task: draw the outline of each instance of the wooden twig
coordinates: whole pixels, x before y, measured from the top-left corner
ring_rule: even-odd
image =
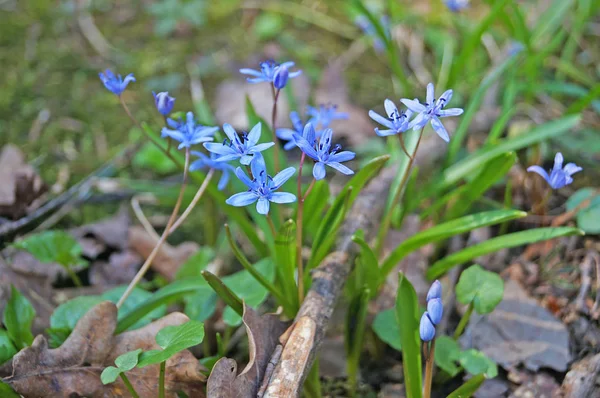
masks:
[[[352,235],[359,229],[363,230],[368,240],[374,236],[385,205],[389,188],[395,175],[395,169],[386,169],[371,182],[359,195],[340,231],[335,251],[327,256],[319,266],[312,273],[312,285],[299,311],[291,328],[279,360],[268,383],[264,398],[283,397],[287,398],[300,396],[303,383],[310,371],[323,339],[330,319],[345,282],[352,268],[358,249],[351,239]]]
[[[593,257],[589,254],[584,258],[580,266],[581,274],[581,286],[577,297],[575,301],[575,305],[577,310],[582,313],[587,314],[589,311],[586,301],[587,296],[592,284],[592,275],[591,277]]]

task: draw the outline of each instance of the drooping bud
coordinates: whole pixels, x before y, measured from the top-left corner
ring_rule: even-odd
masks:
[[[429,290],[426,299],[428,301],[435,298],[441,299],[442,295],[442,286],[441,284],[437,279],[432,285]]]
[[[419,331],[421,340],[425,342],[432,341],[435,336],[435,328],[430,319],[426,311],[422,316],[420,322]]]
[[[279,90],[285,87],[289,78],[289,71],[286,65],[281,65],[276,68],[276,69],[275,73],[273,77],[273,84],[275,88]]]
[[[175,102],[175,98],[169,96],[168,92],[161,92],[157,94],[153,92],[156,107],[159,112],[160,113],[165,116],[169,115],[172,111]]]
[[[428,301],[427,306],[427,311],[429,315],[431,321],[434,325],[438,325],[442,319],[443,313],[443,305],[441,299],[435,298]]]

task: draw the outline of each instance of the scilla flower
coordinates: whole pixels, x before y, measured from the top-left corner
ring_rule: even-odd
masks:
[[[194,171],[199,170],[203,168],[209,168],[222,171],[222,176],[218,183],[218,189],[223,190],[226,186],[229,181],[230,173],[235,171],[233,166],[232,166],[226,162],[220,162],[215,160],[218,155],[211,153],[210,158],[203,153],[195,151],[191,151],[191,153],[200,158],[190,164],[189,170]]]
[[[426,311],[422,316],[420,322],[419,329],[420,337],[422,341],[427,342],[432,341],[435,336],[435,327],[431,321]]]
[[[582,168],[573,163],[569,163],[562,167],[564,159],[562,155],[559,151],[555,157],[553,169],[550,171],[550,175],[541,167],[536,165],[528,167],[527,171],[536,173],[543,177],[553,189],[559,189],[572,183],[573,181],[572,175],[583,170]]]
[[[157,94],[154,92],[152,92],[155,100],[155,105],[157,109],[162,115],[166,116],[170,114],[174,106],[175,98],[169,96],[168,92],[161,92]]]
[[[383,117],[372,110],[369,111],[369,116],[375,121],[387,128],[386,130],[379,130],[379,128],[375,128],[375,133],[379,136],[387,136],[402,133],[409,129],[409,120],[412,114],[410,109],[405,112],[399,111],[395,104],[387,98],[384,102],[385,111],[388,116],[387,118]]]
[[[435,131],[444,141],[449,142],[449,136],[445,128],[439,118],[451,116],[457,116],[462,114],[463,110],[459,108],[443,109],[451,99],[453,92],[452,90],[448,90],[442,94],[438,100],[434,99],[434,85],[430,82],[427,87],[427,91],[426,104],[421,104],[418,100],[402,99],[400,101],[412,111],[419,114],[410,122],[408,127],[417,130],[424,128],[430,122]]]
[[[249,165],[253,158],[254,154],[261,152],[273,146],[273,142],[258,144],[261,134],[261,124],[259,121],[251,130],[248,134],[244,134],[240,137],[235,130],[230,124],[224,124],[223,129],[228,138],[222,144],[216,143],[206,143],[204,145],[207,150],[220,156],[215,160],[224,162],[239,159],[242,165]]]
[[[273,177],[267,175],[264,159],[260,152],[251,163],[251,170],[253,179],[249,178],[243,170],[238,167],[235,172],[236,176],[249,188],[247,192],[238,193],[233,195],[225,201],[228,204],[238,207],[247,206],[257,201],[256,208],[259,214],[267,215],[270,207],[270,202],[277,203],[291,203],[296,201],[296,196],[290,193],[284,192],[274,192],[278,189],[295,173],[295,169],[291,167],[285,169]]]
[[[178,149],[187,148],[191,147],[193,145],[204,142],[212,141],[214,133],[220,128],[216,127],[208,127],[195,123],[193,112],[188,112],[186,115],[186,122],[181,121],[177,122],[169,119],[168,124],[170,127],[174,127],[174,129],[170,129],[166,127],[162,128],[161,135],[164,137],[169,137],[180,143]]]
[[[326,175],[325,165],[329,166],[346,175],[355,174],[352,170],[340,163],[354,159],[356,153],[349,151],[345,151],[339,152],[342,146],[336,145],[331,149],[332,133],[332,129],[325,129],[317,144],[314,128],[310,122],[305,127],[303,136],[295,135],[296,145],[309,157],[316,161],[313,170],[313,175],[316,180],[324,179]]]
[[[449,10],[453,12],[458,12],[468,7],[469,5],[469,0],[445,0],[445,3]]]
[[[443,315],[443,305],[441,299],[442,291],[442,287],[440,282],[436,280],[429,289],[427,296],[427,310],[421,317],[419,329],[421,340],[425,342],[431,341],[435,336],[435,326],[440,323]]]
[[[285,65],[280,65],[276,70],[273,77],[273,84],[275,88],[279,90],[284,88],[289,78],[289,71],[287,66]]]
[[[328,128],[332,121],[335,120],[342,119],[343,120],[348,119],[348,114],[343,112],[337,112],[337,105],[331,105],[333,104],[326,105],[322,104],[317,108],[310,106],[307,107],[307,115],[311,117],[308,122],[315,126],[319,125],[323,129]]]
[[[293,128],[280,128],[276,130],[276,135],[279,139],[283,140],[288,141],[284,146],[284,150],[289,150],[297,146],[296,145],[293,136],[297,134],[301,135],[303,131],[304,125],[297,112],[293,111],[290,114],[290,119],[292,123]]]
[[[294,66],[294,62],[285,62],[281,64],[278,64],[271,60],[260,62],[260,71],[247,68],[240,69],[240,73],[252,76],[247,78],[247,82],[254,83],[266,82],[274,84],[275,82],[275,77],[278,70],[282,67],[288,70],[287,76],[286,83],[288,78],[289,79],[296,77],[302,73],[299,71],[289,72],[289,69]]]
[[[136,80],[133,73],[129,74],[123,79],[121,75],[115,75],[109,68],[103,73],[99,73],[99,76],[102,82],[107,89],[118,96],[120,96],[130,82],[135,82]]]

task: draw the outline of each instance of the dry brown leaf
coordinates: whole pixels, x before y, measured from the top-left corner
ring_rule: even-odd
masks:
[[[142,328],[113,336],[117,322],[117,309],[113,303],[106,301],[95,306],[82,317],[67,340],[58,349],[48,349],[46,337],[38,335],[31,346],[19,352],[13,359],[13,376],[4,379],[16,392],[27,397],[70,397],[75,396],[98,397],[119,397],[127,395],[125,387],[120,379],[110,385],[103,385],[100,379],[100,374],[105,367],[114,364],[115,358],[129,351],[139,348],[146,350],[159,348],[155,342],[156,333],[166,326],[179,325],[189,320],[183,313],[172,313]],[[178,390],[194,397],[204,397],[205,378],[201,372],[202,367],[189,351],[185,350],[167,360],[166,387],[168,397],[175,397]],[[129,371],[127,375],[141,397],[153,397],[157,395],[158,388],[159,364]]]
[[[18,147],[9,144],[4,146],[0,155],[0,217],[7,217],[15,220],[27,214],[40,205],[38,199],[47,191],[47,187],[33,168],[25,162],[24,156]]]
[[[198,251],[199,245],[194,242],[184,242],[176,247],[172,246],[165,242],[161,247],[158,253],[152,263],[152,268],[163,276],[169,280],[173,280],[176,273],[180,265],[184,263],[189,257]],[[148,257],[156,245],[157,239],[151,236],[141,227],[134,226],[129,229],[129,242],[130,248],[144,258]]]
[[[95,223],[81,226],[70,231],[73,236],[78,240],[83,247],[83,254],[90,259],[95,259],[102,253],[108,250],[115,251],[123,251],[127,249],[128,245],[128,237],[130,221],[129,213],[125,207],[122,207],[120,211],[112,217],[107,218]]]
[[[138,254],[130,250],[112,253],[107,261],[97,261],[92,264],[90,268],[89,275],[90,284],[96,286],[102,286],[106,287],[127,284],[133,279],[137,271],[143,260]]]
[[[208,380],[207,389],[207,397],[232,398],[255,398],[263,380],[267,366],[275,349],[279,343],[279,338],[288,327],[290,323],[282,322],[277,314],[266,314],[259,316],[252,308],[244,306],[243,320],[248,337],[249,345],[249,362],[241,373],[237,376],[237,364],[235,360],[228,358],[221,358],[214,366]]]

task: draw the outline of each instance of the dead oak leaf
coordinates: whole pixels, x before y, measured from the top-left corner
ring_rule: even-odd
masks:
[[[126,390],[121,380],[104,386],[99,378],[104,367],[114,364],[115,357],[137,348],[148,349],[157,349],[155,337],[159,330],[167,326],[182,324],[189,319],[181,313],[173,313],[139,329],[114,336],[117,323],[117,310],[114,304],[108,301],[101,303],[94,307],[80,320],[67,340],[58,349],[48,349],[47,339],[41,335],[37,336],[32,345],[18,353],[13,359],[13,375],[4,379],[18,393],[27,397],[70,397],[75,396],[98,397],[118,397],[126,395]],[[204,397],[204,384],[206,378],[201,374],[201,366],[189,351],[185,350],[167,360],[166,388],[169,397],[175,397],[177,391],[183,391],[189,396]],[[159,365],[152,365],[141,369],[135,369],[128,373],[128,377],[141,397],[155,397],[158,389]]]
[[[250,307],[244,306],[243,320],[248,337],[249,345],[249,362],[241,373],[237,376],[237,364],[235,360],[228,358],[221,358],[214,366],[207,383],[207,395],[211,397],[230,398],[256,397],[266,372],[267,366],[275,349],[279,343],[279,338],[285,331],[290,323],[282,322],[277,314],[267,314],[260,316]]]

